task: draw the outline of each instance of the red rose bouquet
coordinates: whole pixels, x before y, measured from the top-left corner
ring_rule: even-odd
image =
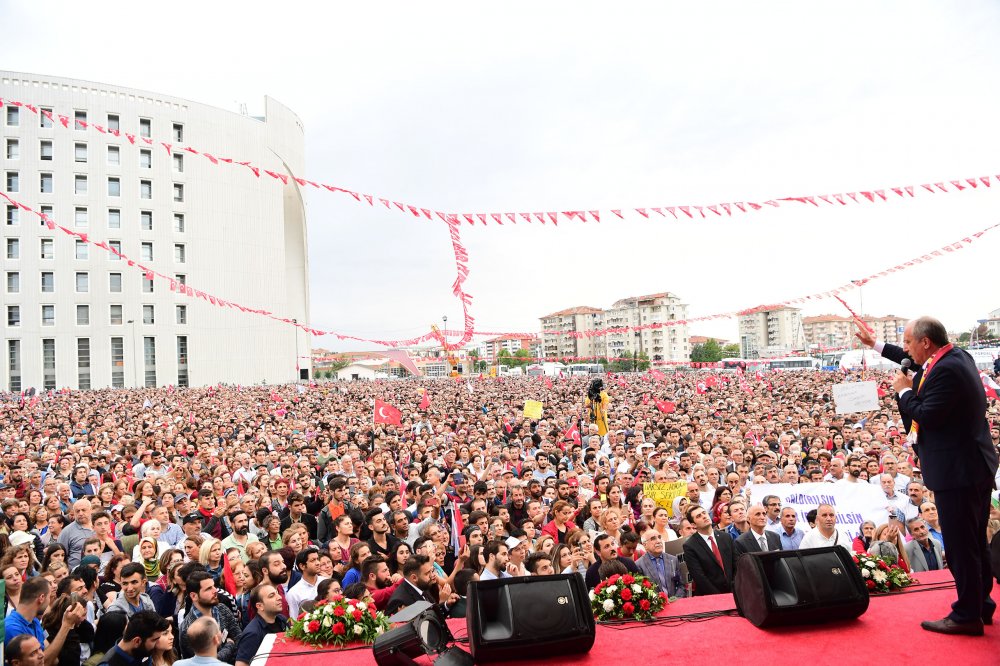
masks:
[[[338,595],[331,601],[319,601],[313,611],[301,613],[290,625],[286,632],[286,636],[310,645],[335,645],[340,646],[355,642],[370,644],[390,627],[387,618],[371,604],[359,600],[347,599]]]
[[[623,619],[647,620],[655,616],[667,602],[667,595],[659,591],[654,583],[645,576],[629,574],[621,575],[616,574],[598,584],[589,594],[592,610],[597,620]]]
[[[894,561],[884,559],[881,557],[864,553],[853,553],[853,560],[858,567],[868,589],[870,593],[885,593],[900,590],[913,584],[914,580]]]

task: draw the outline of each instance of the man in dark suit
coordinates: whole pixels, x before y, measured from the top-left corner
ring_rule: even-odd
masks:
[[[670,597],[686,597],[686,588],[680,574],[680,563],[676,556],[664,552],[664,543],[661,534],[653,529],[648,529],[641,536],[641,541],[646,552],[635,563],[641,573],[646,576],[657,585],[660,591],[664,592]]]
[[[702,506],[694,505],[686,512],[686,518],[695,527],[696,532],[689,537],[683,547],[685,562],[694,585],[693,596],[699,596],[727,593],[731,591],[735,562],[732,538],[725,531],[713,530],[710,516]]]
[[[390,598],[386,607],[386,614],[391,616],[400,610],[418,601],[427,601],[432,604],[443,603],[447,609],[447,603],[457,601],[457,595],[452,595],[447,586],[439,591],[437,584],[437,578],[433,564],[428,557],[418,554],[413,554],[403,566],[403,573],[404,579]]]
[[[746,553],[768,551],[766,552],[782,550],[780,535],[765,529],[768,520],[767,509],[761,504],[755,504],[748,510],[748,519],[749,529],[738,537],[734,542],[735,557],[738,563],[740,556]]]
[[[617,560],[631,573],[641,573],[633,560],[627,557],[618,556],[618,545],[614,537],[604,533],[595,538],[594,545],[594,550],[598,557],[597,561],[588,568],[584,576],[587,587],[592,590],[601,580],[600,568],[603,563],[608,561]]]
[[[990,597],[992,581],[985,537],[989,511],[989,498],[999,460],[985,417],[986,407],[985,392],[974,361],[968,353],[950,345],[944,324],[930,317],[922,317],[908,323],[904,330],[904,348],[877,342],[862,321],[857,323],[859,341],[899,364],[908,357],[916,371],[911,377],[901,371],[893,380],[900,412],[914,450],[918,456],[925,484],[935,495],[951,571],[955,580],[958,597],[949,615],[942,620],[921,622],[924,629],[946,634],[983,635],[983,623],[991,624],[996,605]]]

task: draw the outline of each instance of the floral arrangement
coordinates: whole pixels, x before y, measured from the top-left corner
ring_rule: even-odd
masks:
[[[320,601],[312,611],[301,613],[290,625],[286,632],[287,637],[296,639],[306,644],[327,646],[331,645],[340,646],[355,642],[370,644],[390,627],[387,618],[371,604],[358,600],[348,599],[336,594],[331,601]]]
[[[908,574],[894,561],[885,559],[881,557],[865,553],[853,553],[853,560],[858,567],[868,589],[872,593],[885,593],[900,590],[913,584],[915,580]]]
[[[661,610],[668,600],[666,593],[658,591],[656,585],[645,576],[628,574],[621,575],[615,574],[597,585],[589,594],[592,610],[597,620],[624,619],[646,620],[652,618]]]

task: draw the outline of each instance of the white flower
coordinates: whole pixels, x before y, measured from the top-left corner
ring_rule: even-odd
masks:
[[[365,611],[367,608],[366,602],[360,601],[356,603],[356,609],[360,611]]]
[[[638,594],[642,592],[642,588],[641,585],[637,584],[633,584],[631,587],[633,592]]]
[[[596,598],[596,594],[592,589],[589,593],[589,597],[591,601],[594,601]]]
[[[612,594],[616,592],[618,590],[617,586],[613,585],[605,588],[604,589],[608,594]]]
[[[865,566],[872,569],[877,568],[877,564],[873,561],[867,561],[866,563],[865,561]]]
[[[333,622],[331,617],[327,616],[322,621],[322,626],[327,627],[327,628],[331,627]]]
[[[604,610],[607,612],[613,611],[615,607],[615,602],[610,599],[604,601],[602,605]]]
[[[328,604],[322,608],[322,612],[328,616],[333,614],[333,611],[334,607],[332,604]]]
[[[870,573],[867,569],[861,569],[861,575],[865,578],[869,578],[871,574]]]
[[[383,634],[384,633],[384,629],[382,626],[378,626],[377,628],[376,626],[376,634],[379,635]]]
[[[356,635],[361,635],[364,631],[364,629],[362,625],[358,624],[356,624],[353,630]]]
[[[881,571],[875,571],[873,574],[873,578],[876,583],[883,583],[887,580],[887,575]]]

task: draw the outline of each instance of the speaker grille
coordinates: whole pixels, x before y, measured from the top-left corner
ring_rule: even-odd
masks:
[[[514,637],[531,639],[561,634],[575,629],[577,624],[573,592],[566,581],[545,581],[537,584],[508,586],[507,590],[513,613]]]

